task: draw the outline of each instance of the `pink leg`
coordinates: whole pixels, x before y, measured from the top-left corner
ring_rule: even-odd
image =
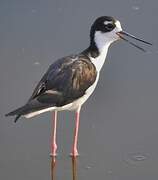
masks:
[[[74,136],[74,140],[73,144],[72,151],[71,155],[75,157],[79,155],[78,152],[77,148],[78,134],[79,127],[80,113],[80,109],[82,108],[79,107],[76,112],[76,120],[75,125]]]
[[[53,114],[53,126],[52,139],[51,150],[51,154],[49,155],[53,156],[56,156],[57,145],[56,140],[56,135],[57,121],[57,111],[54,111]]]

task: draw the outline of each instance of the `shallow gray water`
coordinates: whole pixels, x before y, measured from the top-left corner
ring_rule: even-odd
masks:
[[[101,73],[100,80],[95,92],[82,109],[79,139],[79,147],[80,157],[76,160],[76,165],[73,169],[71,158],[68,155],[71,149],[73,128],[74,126],[74,114],[69,112],[63,112],[59,114],[58,129],[58,155],[54,170],[54,179],[59,180],[63,179],[68,180],[73,178],[75,171],[78,180],[92,180],[96,179],[117,180],[146,180],[158,178],[158,143],[157,139],[158,135],[158,42],[158,24],[157,20],[158,14],[158,2],[154,0],[121,0],[117,1],[113,0],[107,1],[103,0],[93,1],[87,0],[73,1],[27,0],[1,0],[0,5],[0,93],[0,112],[1,116],[0,123],[0,179],[5,180],[11,179],[20,180],[36,180],[51,179],[51,160],[49,156],[51,127],[51,114],[47,113],[29,120],[22,119],[16,124],[13,123],[13,119],[4,117],[4,114],[11,110],[24,104],[27,100],[36,84],[39,80],[50,64],[60,57],[79,52],[87,47],[89,42],[89,32],[90,26],[96,17],[103,15],[111,15],[117,17],[126,31],[153,42],[155,46],[152,48],[145,47],[152,52],[146,53],[142,52],[122,41],[116,43],[110,48],[107,59],[108,60]]]

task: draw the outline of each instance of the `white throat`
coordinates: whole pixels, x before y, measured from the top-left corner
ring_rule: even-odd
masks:
[[[110,37],[104,36],[103,38],[103,34],[99,31],[95,33],[95,35],[94,39],[99,52],[99,56],[95,58],[91,57],[90,58],[93,64],[95,65],[97,72],[101,72],[100,71],[105,61],[107,55],[108,49],[110,45],[110,44],[114,41],[109,38]]]
[[[108,49],[110,45],[110,44],[119,39],[119,35],[118,37],[117,32],[120,32],[122,30],[121,25],[119,21],[116,21],[115,23],[116,27],[111,31],[110,32],[106,32],[96,31],[94,35],[94,40],[99,51],[99,56],[95,58],[91,57],[90,57],[92,62],[95,66],[98,72],[100,71],[105,61]]]

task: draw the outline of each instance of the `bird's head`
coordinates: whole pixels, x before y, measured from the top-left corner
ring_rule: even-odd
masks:
[[[148,42],[138,38],[124,31],[123,31],[121,26],[120,21],[119,21],[112,17],[107,16],[103,16],[98,18],[97,18],[93,24],[92,24],[90,32],[90,36],[91,44],[95,44],[99,49],[103,48],[105,45],[109,45],[108,46],[112,43],[120,39],[122,39],[128,42],[132,45],[140,49],[141,50],[145,51],[144,49],[125,38],[125,36],[128,36],[132,38],[142,42],[146,44],[152,45],[152,44]]]

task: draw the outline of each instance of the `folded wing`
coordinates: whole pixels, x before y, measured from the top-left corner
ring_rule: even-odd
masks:
[[[84,95],[86,91],[95,81],[97,74],[95,67],[87,57],[83,55],[80,55],[76,56],[70,56],[60,59],[51,65],[36,87],[33,93],[28,102],[24,106],[9,113],[6,115],[17,115],[16,120],[22,115],[24,115],[37,111],[47,108],[55,106],[56,107],[61,107],[72,102],[77,99]]]

